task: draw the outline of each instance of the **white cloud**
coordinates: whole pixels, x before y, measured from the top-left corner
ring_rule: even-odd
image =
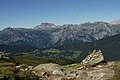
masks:
[[[80,16],[80,13],[75,13],[71,16],[77,17]]]

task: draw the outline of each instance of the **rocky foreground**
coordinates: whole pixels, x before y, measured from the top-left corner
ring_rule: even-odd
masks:
[[[113,62],[107,62],[104,58],[103,54],[100,49],[99,51],[94,50],[91,54],[86,57],[82,62],[77,64],[73,64],[61,66],[57,64],[51,63],[45,64],[41,64],[35,67],[31,66],[27,66],[26,64],[16,65],[16,64],[12,62],[11,64],[7,62],[8,63],[5,63],[1,62],[1,66],[0,80],[2,79],[3,80],[11,80],[9,75],[10,71],[9,70],[7,74],[4,74],[4,71],[1,71],[3,69],[7,70],[6,69],[14,71],[14,72],[11,73],[11,75],[15,80],[19,78],[21,80],[23,80],[23,78],[28,80],[113,80],[112,78],[114,77],[116,73],[115,72],[115,63]],[[0,60],[5,60],[10,62],[9,57],[2,53],[0,53]],[[32,78],[33,76],[32,74],[36,75],[34,76],[36,77]],[[1,74],[1,73],[5,75],[3,77]],[[28,76],[28,72],[29,70],[29,74]],[[12,75],[13,73],[14,75],[14,76]],[[21,76],[22,74],[22,78]],[[30,77],[31,75],[31,79]],[[5,66],[7,67],[4,67]],[[18,77],[15,77],[16,76]]]
[[[34,67],[32,72],[36,75],[40,77],[40,80],[108,80],[112,78],[113,76],[114,78],[115,73],[114,66],[115,68],[115,63],[113,62],[109,62],[105,61],[101,51],[100,50],[96,52],[95,49],[92,54],[88,55],[81,63],[82,64],[75,64],[64,66],[60,66],[57,64],[50,63],[48,64],[42,64],[35,67]]]

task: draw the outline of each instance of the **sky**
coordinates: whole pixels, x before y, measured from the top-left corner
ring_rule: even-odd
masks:
[[[0,0],[0,29],[3,29],[7,27],[20,27],[31,28],[44,22],[54,23],[58,25],[67,24],[78,24],[86,22],[103,21],[111,22],[109,21],[111,21],[120,19],[120,0]]]

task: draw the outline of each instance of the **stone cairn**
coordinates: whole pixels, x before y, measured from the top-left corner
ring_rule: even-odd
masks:
[[[93,50],[93,52],[84,59],[81,63],[82,65],[87,66],[93,66],[100,63],[100,62],[105,61],[101,50],[95,51],[97,50]]]

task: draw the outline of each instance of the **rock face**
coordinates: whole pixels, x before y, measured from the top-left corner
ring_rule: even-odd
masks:
[[[81,63],[82,65],[89,66],[93,66],[105,60],[104,59],[102,52],[101,51],[101,50],[96,51],[95,49],[91,54],[86,57]]]

